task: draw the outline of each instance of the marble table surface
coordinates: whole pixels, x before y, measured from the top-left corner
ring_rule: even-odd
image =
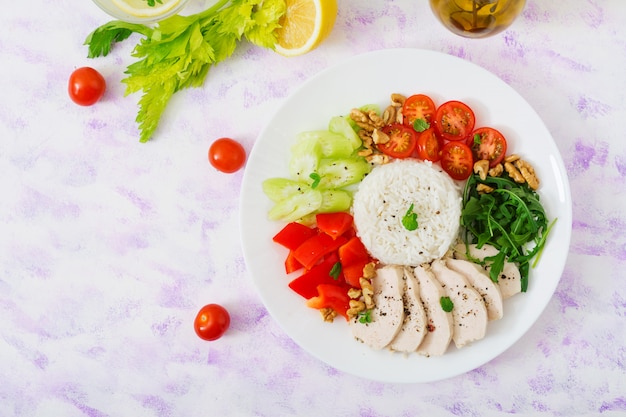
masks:
[[[6,5],[0,15],[0,416],[6,416],[427,416],[549,415],[558,416],[626,415],[626,129],[620,123],[626,120],[626,4],[622,0],[528,1],[522,16],[506,31],[489,39],[471,40],[450,34],[434,18],[426,0],[339,0],[338,20],[329,38],[317,50],[294,59],[242,42],[231,58],[212,69],[203,87],[176,93],[152,142],[139,144],[135,118],[139,95],[124,96],[124,70],[132,61],[133,40],[118,45],[107,58],[89,59],[83,42],[87,34],[110,19],[93,2],[34,0]],[[401,47],[428,49],[458,56],[491,71],[518,91],[541,116],[553,136],[565,162],[573,199],[573,231],[568,260],[555,294],[538,321],[513,347],[478,369],[450,379],[425,384],[390,384],[361,379],[331,368],[297,346],[268,314],[252,283],[243,258],[239,233],[239,192],[244,171],[226,175],[211,168],[206,157],[210,142],[221,136],[235,137],[249,152],[264,125],[290,93],[311,76],[354,55],[373,50]],[[91,107],[78,107],[67,96],[67,79],[75,68],[87,65],[98,68],[109,84],[103,100]],[[212,301],[227,306],[233,320],[224,338],[210,343],[196,337],[192,324],[199,307]],[[204,1],[191,0],[188,10],[202,10]]]

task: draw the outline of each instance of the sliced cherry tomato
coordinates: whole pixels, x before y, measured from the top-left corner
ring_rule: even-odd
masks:
[[[507,142],[504,136],[496,129],[489,127],[484,127],[474,130],[466,142],[472,151],[475,160],[477,161],[485,159],[489,161],[490,168],[492,168],[499,164],[504,159],[507,149]]]
[[[382,128],[382,131],[389,136],[390,140],[384,144],[378,144],[377,146],[380,151],[394,158],[405,158],[411,156],[416,144],[416,133],[414,129],[398,123],[393,123]]]
[[[471,150],[464,142],[454,141],[445,144],[442,149],[442,157],[440,162],[444,171],[450,175],[453,179],[460,180],[464,180],[469,177],[473,169],[473,158]]]
[[[286,225],[273,237],[273,241],[291,250],[295,250],[305,241],[313,236],[317,235],[317,231],[313,228],[307,226],[297,222],[291,222]]]
[[[290,251],[284,263],[286,273],[289,274],[297,271],[303,268],[303,266],[295,257],[293,253],[293,251]]]
[[[343,237],[339,237],[335,239],[324,233],[321,233],[308,239],[299,246],[294,252],[295,257],[306,269],[310,269],[326,255],[338,249],[342,245],[346,243],[347,239]]]
[[[336,278],[331,275],[331,271],[339,263],[339,259],[336,253],[332,253],[326,257],[323,261],[290,282],[289,287],[295,292],[304,298],[309,299],[317,295],[317,286],[321,284],[330,284],[340,286],[345,286],[345,281],[342,270],[340,270]]]
[[[238,142],[229,138],[221,138],[214,141],[209,148],[208,157],[209,161],[213,167],[222,172],[227,173],[234,173],[243,167],[246,159],[246,152],[242,145]]]
[[[466,139],[470,134],[474,128],[475,122],[475,116],[471,108],[465,104],[459,101],[448,101],[440,106],[437,110],[435,120],[435,126],[439,135],[444,139],[453,141]]]
[[[72,72],[69,79],[68,88],[69,95],[72,101],[81,106],[89,106],[95,104],[103,95],[106,89],[106,83],[104,77],[96,70],[90,67],[81,67]]]
[[[200,309],[194,321],[194,329],[197,335],[204,340],[212,341],[221,338],[230,326],[230,316],[227,310],[219,304],[208,304]]]
[[[350,298],[347,293],[347,288],[329,284],[320,284],[317,288],[318,295],[312,298],[307,301],[307,306],[317,309],[330,308],[348,320],[347,310],[349,309]]]
[[[338,250],[339,259],[344,267],[357,263],[361,263],[363,261],[368,261],[371,259],[370,255],[365,247],[359,238],[355,236],[348,240],[348,242],[341,246]]]
[[[335,213],[321,213],[316,215],[316,220],[318,229],[335,239],[348,231],[353,226],[353,218],[351,214],[346,212],[337,212]]]
[[[439,161],[441,158],[441,150],[443,145],[442,141],[437,135],[434,127],[432,127],[418,134],[416,149],[417,154],[420,159],[435,162]]]
[[[403,124],[413,128],[413,124],[416,119],[422,119],[430,124],[435,115],[436,107],[433,101],[429,96],[422,94],[416,94],[407,98],[402,108],[403,120]]]

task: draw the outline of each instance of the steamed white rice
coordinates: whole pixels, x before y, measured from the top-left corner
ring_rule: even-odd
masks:
[[[369,252],[382,263],[415,266],[442,257],[456,240],[458,234],[461,209],[461,197],[459,189],[451,178],[437,166],[430,163],[406,159],[375,167],[360,184],[354,196],[353,209],[354,220],[358,235]],[[417,215],[418,229],[409,232],[401,222],[411,205]]]

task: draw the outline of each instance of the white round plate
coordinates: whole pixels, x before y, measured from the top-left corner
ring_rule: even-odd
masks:
[[[560,279],[568,253],[571,233],[571,199],[569,185],[561,156],[549,132],[540,118],[527,102],[507,84],[486,70],[459,58],[432,51],[411,49],[393,49],[372,52],[356,56],[311,78],[289,97],[261,133],[250,154],[243,180],[241,195],[240,220],[243,250],[248,270],[268,311],[298,345],[332,367],[354,375],[374,380],[390,382],[428,382],[452,377],[472,370],[495,358],[520,339],[538,318],[551,298]],[[391,93],[400,93],[406,96],[421,93],[430,95],[437,105],[449,100],[461,100],[475,110],[477,126],[491,126],[501,131],[509,141],[509,153],[517,153],[533,164],[541,181],[539,192],[549,219],[559,218],[550,234],[538,266],[530,271],[528,291],[506,300],[503,319],[489,323],[485,338],[461,349],[451,346],[445,356],[425,358],[416,354],[407,356],[387,351],[375,351],[354,340],[347,323],[340,319],[331,324],[323,322],[318,311],[306,307],[305,300],[288,288],[288,282],[298,275],[286,276],[283,264],[288,251],[271,241],[284,224],[267,220],[267,214],[272,204],[262,191],[261,182],[270,177],[288,177],[287,166],[291,148],[297,134],[304,131],[325,129],[332,116],[348,114],[352,108],[374,103],[386,107]]]

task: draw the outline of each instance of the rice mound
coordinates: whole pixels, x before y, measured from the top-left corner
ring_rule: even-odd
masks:
[[[442,257],[456,240],[460,228],[461,200],[460,190],[455,183],[441,168],[430,163],[407,159],[396,161],[376,167],[363,180],[354,196],[353,207],[354,223],[360,239],[373,256],[385,264],[416,266]],[[417,217],[418,227],[413,231],[408,231],[401,222],[412,204]]]

